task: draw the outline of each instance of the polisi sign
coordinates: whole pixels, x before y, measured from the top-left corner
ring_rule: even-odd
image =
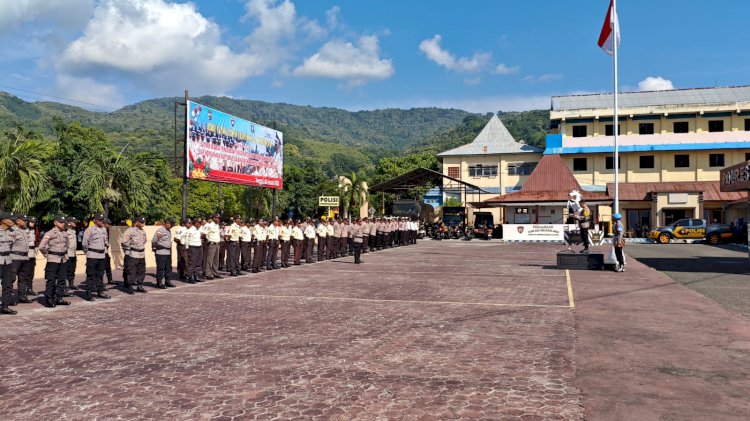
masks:
[[[728,192],[750,190],[750,161],[742,163],[721,170],[720,177],[720,190],[724,192]]]
[[[319,206],[322,207],[338,207],[340,203],[339,201],[339,197],[337,196],[319,196]]]

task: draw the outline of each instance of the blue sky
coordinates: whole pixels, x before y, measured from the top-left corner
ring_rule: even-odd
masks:
[[[550,95],[612,91],[611,59],[596,44],[609,0],[504,1],[496,0],[453,1],[391,0],[195,0],[191,2],[172,0],[14,0],[0,9],[0,89],[28,100],[54,100],[106,111],[149,98],[181,95],[185,88],[194,96],[206,94],[354,110],[430,106],[459,108],[475,112],[548,108]],[[620,0],[618,4],[622,37],[620,61],[620,90],[683,88],[750,84],[750,57],[745,53],[750,35],[746,20],[750,13],[750,2],[739,0],[700,1],[696,0]]]

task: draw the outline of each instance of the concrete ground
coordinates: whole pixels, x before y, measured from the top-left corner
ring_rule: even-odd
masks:
[[[113,290],[114,299],[89,303],[73,297],[73,306],[47,309],[38,304],[19,304],[19,316],[0,317],[1,368],[0,411],[4,419],[34,420],[59,419],[402,419],[406,420],[469,419],[747,419],[750,414],[750,324],[748,320],[631,259],[626,273],[556,270],[554,257],[560,246],[488,242],[424,241],[417,245],[363,255],[364,265],[354,265],[350,258],[198,284],[130,296]]]

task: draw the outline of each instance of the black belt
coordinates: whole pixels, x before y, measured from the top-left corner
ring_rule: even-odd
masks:
[[[171,250],[171,247],[169,247],[157,245],[155,248],[157,249],[155,250]]]
[[[129,251],[139,252],[143,252],[146,250],[142,248],[141,249],[131,248],[130,248]]]
[[[12,253],[9,251],[7,252],[0,252],[0,256],[8,256]]]
[[[37,247],[35,246],[29,246],[29,249],[34,249]]]
[[[97,249],[89,248],[88,247],[87,252],[91,252],[103,254],[105,253],[105,250],[101,249]]]
[[[14,255],[23,256],[28,256],[28,250],[27,252],[11,251],[10,253]]]
[[[67,252],[58,252],[48,251],[48,254],[50,254],[58,256],[67,256]]]

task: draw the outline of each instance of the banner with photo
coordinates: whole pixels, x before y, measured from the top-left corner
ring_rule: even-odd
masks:
[[[279,189],[283,188],[283,133],[188,100],[187,109],[187,162],[186,169],[188,178]]]

